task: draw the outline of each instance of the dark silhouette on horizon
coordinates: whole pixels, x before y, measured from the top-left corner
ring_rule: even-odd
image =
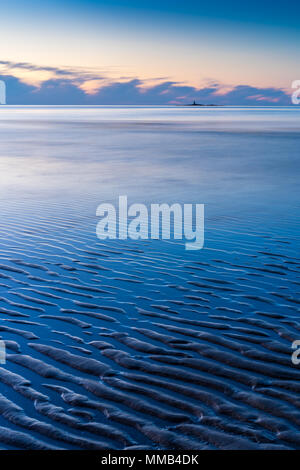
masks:
[[[193,102],[188,104],[178,105],[181,106],[197,106],[206,107],[219,106],[223,106],[221,105],[213,104],[209,104],[197,103],[194,99]]]

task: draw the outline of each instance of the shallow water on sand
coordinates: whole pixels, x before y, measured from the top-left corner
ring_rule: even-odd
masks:
[[[107,107],[80,108],[64,107],[0,107],[0,215],[0,337],[6,341],[7,361],[0,369],[0,448],[122,449],[137,446],[154,449],[227,449],[300,448],[299,430],[300,426],[300,367],[291,364],[292,342],[300,338],[299,297],[298,191],[300,122],[299,108],[247,108]],[[130,203],[205,203],[205,247],[202,251],[188,252],[181,241],[99,241],[96,237],[96,207],[103,202],[117,202],[118,195],[127,194]]]

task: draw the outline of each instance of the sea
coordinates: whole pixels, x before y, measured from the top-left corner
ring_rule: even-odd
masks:
[[[299,300],[299,229],[300,107],[94,106],[0,106],[0,341],[5,350],[5,361],[0,366],[0,449],[162,450],[200,449],[300,449],[300,365],[296,359],[300,343]],[[127,196],[129,204],[204,204],[204,247],[199,250],[185,250],[185,239],[99,239],[96,234],[98,205],[103,203],[117,206],[119,196]]]

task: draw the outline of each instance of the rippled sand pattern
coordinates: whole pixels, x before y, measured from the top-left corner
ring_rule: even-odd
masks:
[[[7,362],[0,365],[0,449],[300,449],[300,367],[292,364],[292,342],[300,339],[299,306],[299,164],[300,108],[219,108],[215,109],[108,107],[91,108],[53,107],[43,108],[1,107],[0,119],[0,339],[6,342]],[[115,202],[121,194],[127,194],[130,202],[205,203],[205,248],[198,252],[185,251],[184,243],[168,241],[99,241],[96,237],[96,207],[102,202]]]
[[[300,449],[300,368],[291,363],[291,342],[300,338],[298,257],[295,233],[289,230],[289,221],[281,219],[281,236],[277,236],[275,227],[265,230],[262,220],[241,221],[224,217],[207,221],[206,248],[200,252],[187,253],[182,244],[164,241],[140,242],[96,241],[94,217],[64,216],[61,205],[52,207],[51,224],[47,213],[42,212],[34,217],[22,213],[21,202],[17,219],[2,211],[6,224],[0,228],[1,245],[0,258],[0,334],[7,346],[7,363],[0,368],[0,448],[6,449]]]

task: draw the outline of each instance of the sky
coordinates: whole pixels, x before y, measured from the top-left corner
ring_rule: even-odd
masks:
[[[290,104],[291,82],[300,78],[299,62],[300,30],[299,26],[300,2],[288,0],[243,2],[234,0],[195,1],[147,0],[66,0],[62,1],[52,0],[12,0],[1,3],[0,53],[0,79],[6,82],[7,104],[182,104],[195,100],[205,104],[280,105]]]

